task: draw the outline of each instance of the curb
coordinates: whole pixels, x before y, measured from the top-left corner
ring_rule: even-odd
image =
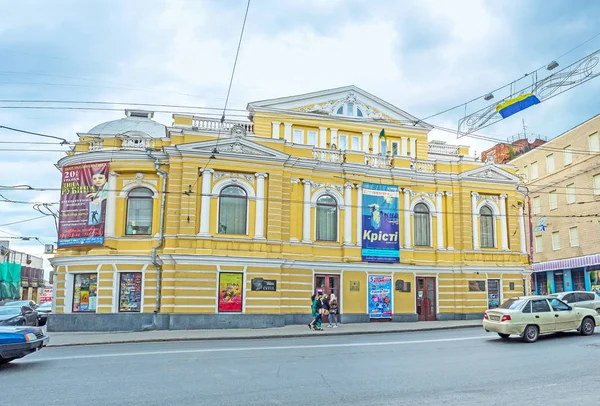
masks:
[[[364,335],[402,333],[420,332],[477,328],[482,328],[482,325],[466,325],[462,326],[432,327],[380,331],[341,331],[337,332],[308,333],[279,334],[271,335],[244,336],[228,337],[224,336],[208,337],[178,337],[127,339],[117,339],[104,342],[90,343],[76,343],[52,344],[52,338],[50,335],[50,343],[46,346],[47,348],[70,347],[80,346],[103,345],[138,343],[182,342],[199,341],[232,340],[248,340],[271,339],[298,338],[318,336],[343,336]]]

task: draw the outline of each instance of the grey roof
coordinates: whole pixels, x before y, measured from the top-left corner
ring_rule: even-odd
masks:
[[[142,133],[154,138],[162,138],[166,137],[166,126],[151,119],[153,115],[152,112],[142,112],[147,114],[143,117],[140,116],[141,111],[132,111],[126,110],[127,117],[121,119],[110,121],[97,125],[90,130],[87,134],[100,135],[108,135],[112,136],[129,133]]]

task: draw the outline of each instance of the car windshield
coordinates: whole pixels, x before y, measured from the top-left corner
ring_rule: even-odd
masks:
[[[51,309],[51,302],[46,302],[48,303],[44,303],[39,306],[38,309],[43,310],[47,309]]]
[[[18,307],[12,307],[8,306],[10,307],[0,307],[0,315],[15,315],[21,313],[21,309]]]
[[[522,309],[527,302],[527,300],[519,299],[509,299],[503,303],[499,308],[503,309],[518,310]]]
[[[26,306],[30,306],[30,302],[28,301],[16,301],[14,302],[10,302],[5,304],[4,307],[17,307]]]

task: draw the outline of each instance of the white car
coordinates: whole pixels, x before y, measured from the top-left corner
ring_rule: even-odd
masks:
[[[596,310],[600,315],[600,296],[593,292],[579,291],[575,291],[571,292],[567,292],[555,293],[548,296],[555,297],[574,307],[590,308],[588,309]]]

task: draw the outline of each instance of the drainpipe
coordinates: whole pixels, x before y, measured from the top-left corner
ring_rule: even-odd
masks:
[[[162,179],[161,202],[160,210],[159,231],[158,244],[152,247],[151,256],[151,262],[155,267],[157,271],[156,286],[157,293],[156,294],[156,302],[152,324],[143,327],[143,330],[153,330],[157,328],[157,315],[160,311],[161,299],[162,275],[162,264],[157,259],[157,250],[163,246],[164,240],[164,219],[166,196],[166,190],[168,173],[160,169],[160,161],[149,154],[150,157],[155,159],[155,167],[156,171]]]

